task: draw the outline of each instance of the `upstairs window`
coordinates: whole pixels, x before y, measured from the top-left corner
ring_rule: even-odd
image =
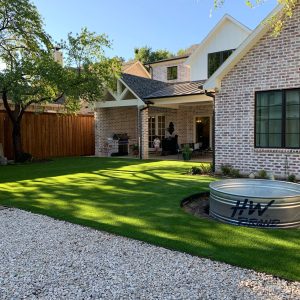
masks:
[[[176,80],[178,77],[178,68],[177,66],[173,66],[171,67],[167,67],[167,80]]]
[[[225,61],[229,56],[233,53],[234,49],[233,50],[229,50],[212,53],[209,53],[208,56],[208,77],[210,77]]]
[[[255,113],[255,147],[260,148],[300,148],[300,89],[293,89],[289,90],[270,91],[262,92],[257,92],[256,95],[255,106],[256,104]]]

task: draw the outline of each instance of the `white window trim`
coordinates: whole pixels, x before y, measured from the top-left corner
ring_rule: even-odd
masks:
[[[155,113],[153,114],[149,114],[148,118],[153,117],[155,117],[155,135],[158,135],[158,118],[159,116],[164,117],[165,117],[165,127],[166,125],[166,118],[165,114],[159,113]],[[154,150],[154,147],[149,147],[149,150]],[[165,138],[166,131],[166,127],[165,130],[164,136]],[[150,138],[150,134],[148,132],[148,134]],[[149,140],[148,138],[148,142],[149,144]],[[161,144],[162,146],[162,142],[161,140]],[[149,124],[148,125],[149,127]]]

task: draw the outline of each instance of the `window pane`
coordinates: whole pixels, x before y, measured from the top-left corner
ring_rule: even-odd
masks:
[[[282,135],[280,134],[269,134],[269,147],[281,147],[281,143],[282,143],[281,139]]]
[[[270,106],[269,109],[269,119],[282,119],[282,107],[281,105],[279,106]]]
[[[269,111],[268,107],[257,107],[257,116],[258,116],[260,120],[268,120],[269,116]]]
[[[267,135],[263,134],[257,134],[256,137],[256,146],[261,147],[268,147],[268,144]]]
[[[286,147],[291,148],[295,148],[300,146],[299,136],[300,136],[299,134],[286,134],[286,139],[285,144],[286,142]]]
[[[256,147],[273,147],[277,148],[282,146],[282,91],[271,91],[269,92],[260,92],[256,94]]]
[[[288,119],[290,120],[286,120],[286,133],[300,133],[299,130],[299,119]]]
[[[178,77],[178,73],[177,75],[178,71],[177,66],[173,66],[171,67],[167,67],[167,80],[176,80]]]
[[[268,120],[258,120],[256,123],[256,132],[261,133],[268,133],[269,124]]]
[[[286,104],[289,105],[300,105],[300,90],[289,90],[291,91],[286,91]]]
[[[300,106],[298,105],[287,105],[286,108],[286,118],[299,118],[299,116]]]
[[[281,134],[282,128],[282,121],[280,120],[270,120],[269,123],[269,133],[277,133]]]
[[[208,54],[208,77],[210,77],[225,61],[232,53],[235,50],[224,50],[226,51],[222,51]]]

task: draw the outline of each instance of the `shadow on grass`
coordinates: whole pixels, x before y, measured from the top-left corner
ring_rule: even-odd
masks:
[[[192,254],[226,262],[231,264],[254,269],[289,279],[300,280],[300,230],[261,230],[221,224],[213,221],[195,218],[182,211],[179,206],[180,200],[188,195],[208,189],[208,185],[213,179],[206,177],[183,175],[186,164],[137,161],[100,159],[82,159],[78,158],[69,168],[67,160],[56,161],[57,167],[49,171],[44,169],[44,178],[41,169],[35,178],[36,173],[27,175],[29,180],[0,184],[0,203],[53,217],[59,219],[87,226]],[[24,169],[20,174],[15,174],[16,178],[24,178],[26,173]]]

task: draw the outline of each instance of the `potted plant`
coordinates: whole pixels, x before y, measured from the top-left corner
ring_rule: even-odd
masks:
[[[189,145],[190,144],[185,144],[182,151],[183,159],[184,161],[188,161],[190,160],[192,155],[192,151]]]
[[[132,151],[133,155],[138,155],[139,153],[139,146],[137,144],[133,144],[132,147]]]

